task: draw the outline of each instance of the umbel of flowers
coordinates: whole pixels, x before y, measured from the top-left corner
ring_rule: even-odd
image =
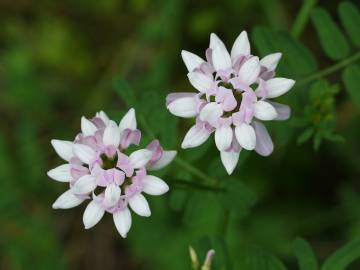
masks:
[[[186,118],[196,118],[196,123],[187,133],[182,143],[182,148],[190,148],[199,146],[207,140],[211,134],[215,133],[215,143],[220,152],[222,163],[230,175],[235,168],[238,161],[241,150],[254,150],[263,157],[271,154],[273,150],[273,143],[262,121],[279,120],[287,120],[291,114],[289,106],[277,103],[270,100],[284,94],[292,88],[295,81],[288,78],[275,78],[275,69],[281,57],[281,53],[275,53],[268,55],[261,59],[251,54],[247,33],[243,31],[236,39],[230,53],[229,53],[224,44],[215,34],[211,34],[209,47],[206,51],[206,60],[188,51],[181,51],[182,58],[189,72],[187,77],[192,85],[199,92],[193,93],[187,92],[170,94],[167,98],[167,108],[174,115]]]
[[[122,237],[126,237],[131,225],[131,214],[130,209],[138,215],[146,217],[150,216],[151,212],[147,201],[143,194],[153,195],[157,196],[166,193],[169,189],[168,185],[161,179],[148,173],[150,171],[160,169],[169,164],[175,157],[177,151],[164,151],[158,140],[152,141],[147,147],[128,154],[128,147],[133,144],[138,145],[141,138],[141,132],[137,128],[137,123],[134,109],[130,109],[118,124],[112,120],[102,111],[98,113],[91,119],[81,118],[81,131],[73,141],[53,140],[51,142],[56,152],[66,163],[49,171],[48,176],[55,180],[68,183],[69,189],[60,196],[53,204],[53,209],[68,209],[79,205],[85,201],[89,201],[83,216],[83,222],[86,230],[97,224],[106,212],[112,214],[116,228]]]

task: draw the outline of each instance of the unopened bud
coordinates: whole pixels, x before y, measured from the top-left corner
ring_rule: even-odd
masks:
[[[191,258],[192,267],[194,270],[198,270],[199,266],[199,263],[197,255],[195,251],[192,246],[189,246],[190,260]]]
[[[209,270],[211,269],[211,265],[215,254],[215,251],[213,250],[209,250],[206,256],[206,258],[202,267],[201,270]]]

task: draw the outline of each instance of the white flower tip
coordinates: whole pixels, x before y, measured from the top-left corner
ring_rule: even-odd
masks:
[[[150,195],[157,196],[162,195],[169,191],[169,187],[165,181],[155,176],[149,175],[147,175],[144,180],[144,192]]]
[[[52,208],[56,210],[57,209],[59,209],[59,206],[57,202],[56,201],[52,204]]]
[[[250,45],[247,33],[246,31],[242,31],[236,39],[232,48],[231,53],[231,57],[234,62],[240,55],[249,55],[250,53]]]
[[[152,151],[151,151],[147,149],[141,149],[132,153],[129,157],[131,165],[135,168],[140,168],[145,166],[150,160],[152,156]]]
[[[81,122],[81,128],[83,135],[88,136],[94,135],[97,130],[96,126],[93,123],[83,116],[82,115]]]
[[[73,157],[72,148],[73,143],[69,141],[53,139],[52,138],[51,143],[56,153],[63,159],[67,161],[68,161]]]
[[[124,116],[121,120],[119,124],[120,131],[122,131],[126,129],[130,129],[133,130],[137,128],[137,124],[135,110],[134,108],[131,108]]]
[[[250,151],[255,149],[256,143],[256,136],[254,128],[250,125],[243,123],[235,128],[235,135],[237,140],[241,146],[245,149]]]
[[[145,197],[141,194],[138,194],[129,199],[129,204],[132,210],[137,214],[144,217],[148,217],[151,216],[151,211],[148,203]]]
[[[96,154],[94,150],[90,147],[86,145],[82,144],[74,144],[73,147],[73,153],[83,162],[87,164],[88,164],[92,161]]]
[[[117,124],[112,120],[111,119],[104,131],[103,138],[103,143],[106,145],[112,145],[116,147],[118,147],[120,143],[121,137],[120,133],[121,131]]]
[[[186,134],[181,145],[181,148],[184,149],[195,147],[196,147],[204,143],[209,137],[211,133],[211,131],[210,131],[205,128],[199,128],[194,125]]]
[[[284,94],[290,90],[294,85],[295,84],[295,80],[284,78],[277,77],[279,78],[274,78],[267,81],[266,80],[267,96],[269,98],[275,98],[280,96]]]
[[[239,159],[240,153],[241,152],[228,152],[222,151],[220,152],[221,160],[228,174],[231,175],[235,169]]]
[[[105,212],[101,205],[94,201],[91,201],[86,208],[83,215],[83,221],[84,227],[85,229],[89,229],[96,225],[102,218]]]
[[[278,52],[276,53],[270,54],[261,59],[260,63],[261,63],[262,66],[266,67],[268,71],[274,71],[278,64],[282,56],[282,53]]]
[[[254,115],[257,119],[265,121],[268,121],[276,119],[278,116],[278,114],[276,110],[269,102],[263,101],[260,100],[254,104]]]
[[[71,169],[70,164],[64,164],[48,171],[47,174],[49,177],[57,181],[64,182],[69,182],[72,178],[70,171]]]
[[[117,230],[121,236],[121,237],[126,238],[129,231],[131,227],[132,221],[131,214],[128,208],[127,208],[123,210],[115,213],[113,215],[113,219]]]
[[[179,98],[171,102],[167,107],[168,109],[173,115],[185,118],[190,118],[196,116],[197,112],[197,110],[196,101],[194,97],[182,97],[184,98]]]

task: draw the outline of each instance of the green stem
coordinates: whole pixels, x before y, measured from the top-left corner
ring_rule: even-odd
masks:
[[[217,234],[225,239],[226,239],[227,229],[229,224],[230,216],[230,211],[227,209],[223,209],[223,212],[221,212],[219,219],[217,230]]]
[[[225,189],[207,185],[181,180],[175,179],[177,180],[170,180],[169,183],[179,188],[187,189],[190,188],[194,188],[200,190],[215,192],[225,192]]]
[[[296,19],[291,30],[291,34],[294,38],[298,39],[302,33],[309,18],[311,12],[314,6],[316,5],[317,1],[318,0],[304,0],[302,6],[298,15],[296,18]]]
[[[319,71],[305,78],[298,81],[296,85],[297,86],[302,86],[316,79],[318,79],[329,75],[341,69],[350,64],[359,60],[360,60],[360,52],[358,52],[353,55],[329,67]]]
[[[176,157],[174,161],[177,165],[181,167],[190,173],[196,176],[205,182],[208,182],[213,184],[217,184],[218,180],[213,178],[212,178],[206,174],[189,163],[182,159],[178,157]]]

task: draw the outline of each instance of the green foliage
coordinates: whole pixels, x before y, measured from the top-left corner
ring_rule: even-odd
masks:
[[[246,268],[244,269],[251,270],[286,270],[286,268],[280,260],[274,256],[267,253],[257,248],[251,248],[253,249],[249,249],[248,254],[247,252],[245,262]]]
[[[311,247],[308,242],[307,243],[304,239],[298,238],[293,241],[293,249],[298,261],[299,266],[299,270],[317,270],[319,269],[317,260],[315,255]]]
[[[349,46],[345,37],[335,22],[327,11],[321,8],[315,8],[312,13],[312,20],[315,27],[317,31],[320,41],[325,53],[333,60],[338,60],[346,57],[349,53]]]
[[[87,1],[44,1],[32,4],[14,0],[0,5],[0,115],[0,269],[11,270],[29,269],[134,269],[164,269],[179,270],[190,269],[187,247],[193,243],[201,258],[212,247],[216,252],[212,270],[285,270],[285,264],[296,269],[296,261],[289,244],[296,235],[306,235],[316,243],[316,252],[322,259],[329,250],[337,249],[340,242],[360,236],[358,177],[359,173],[359,78],[360,42],[359,9],[355,1],[329,2],[311,12],[317,0],[305,0],[299,16],[298,5],[290,1],[240,1],[232,0],[205,2],[175,0]],[[127,239],[120,238],[109,215],[91,231],[84,231],[80,220],[85,206],[63,212],[50,210],[51,204],[66,187],[49,180],[45,171],[62,163],[49,144],[52,138],[71,140],[78,130],[81,115],[90,116],[101,109],[117,119],[131,107],[136,108],[138,123],[143,133],[143,146],[158,137],[167,149],[179,149],[181,140],[194,121],[173,117],[165,108],[165,98],[168,92],[193,90],[186,78],[186,70],[180,58],[181,48],[187,49],[203,57],[210,32],[216,32],[230,49],[231,43],[243,28],[251,34],[252,53],[262,56],[278,51],[283,53],[276,75],[296,79],[296,87],[278,101],[291,105],[293,117],[288,121],[267,123],[276,149],[271,157],[263,158],[250,151],[242,151],[238,167],[230,178],[226,173],[212,139],[198,148],[179,151],[179,157],[192,167],[186,170],[179,160],[156,174],[168,182],[171,188],[169,195],[149,199],[153,217],[148,219],[133,215],[133,225]],[[358,269],[359,243],[355,239],[325,260],[322,270]],[[292,247],[301,270],[318,270],[317,258],[306,240],[296,239]],[[296,139],[301,144],[310,140],[319,151],[315,153],[295,144]],[[318,148],[324,140],[343,141],[339,134],[347,138],[345,144],[332,144]],[[319,39],[315,38],[307,23],[310,13]],[[338,80],[341,72],[344,85]],[[344,86],[349,95],[342,94]],[[338,9],[338,18],[332,14]]]
[[[313,56],[307,48],[299,42],[293,38],[287,33],[281,32],[277,32],[269,28],[265,27],[255,27],[252,34],[253,40],[258,51],[259,51],[260,55],[264,56],[267,54],[275,52],[281,52],[283,55],[278,68],[278,72],[283,76],[289,76],[297,78],[305,76],[310,74],[317,70],[317,65],[315,60]]]
[[[345,86],[353,102],[358,106],[360,106],[360,86],[359,88],[360,82],[360,67],[357,65],[349,65],[344,71],[342,75]]]
[[[334,134],[335,125],[336,125],[335,102],[335,96],[339,90],[337,86],[330,85],[330,83],[325,80],[320,80],[313,83],[309,91],[309,101],[307,105],[304,110],[304,116],[306,120],[306,124],[307,128],[303,132],[298,138],[297,142],[301,144],[307,141],[313,136],[313,142],[315,150],[319,149],[321,142],[325,139],[332,141],[341,141],[342,139],[338,135]]]
[[[255,204],[256,200],[256,196],[253,190],[248,187],[237,179],[230,178],[226,180],[223,185],[225,186],[225,192],[221,194],[220,200],[226,209],[231,210],[235,215],[243,216],[247,215],[251,207]]]
[[[350,2],[346,1],[344,1],[339,4],[338,12],[343,26],[352,42],[358,47],[360,47],[360,13],[358,7],[354,4]]]
[[[322,267],[321,270],[344,270],[353,262],[360,257],[360,240],[358,239],[347,244],[338,250],[333,253],[329,258],[327,258]]]

